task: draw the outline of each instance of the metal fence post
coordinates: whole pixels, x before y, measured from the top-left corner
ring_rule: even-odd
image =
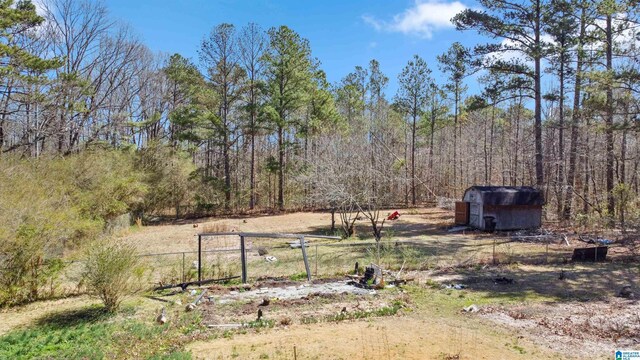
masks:
[[[202,262],[201,264],[202,246],[202,237],[199,233],[198,238],[198,280],[199,282],[202,280],[201,277],[201,268]]]
[[[242,276],[242,283],[245,284],[247,283],[247,268],[246,263],[245,242],[245,237],[241,235],[240,238],[241,252],[241,256]]]
[[[311,274],[307,256],[306,252],[306,248],[304,236],[300,236],[299,241],[301,246],[306,272],[308,281],[311,281]]]

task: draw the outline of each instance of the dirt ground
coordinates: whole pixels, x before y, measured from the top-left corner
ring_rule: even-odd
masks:
[[[545,359],[558,358],[554,355],[537,348],[526,340],[508,335],[504,330],[496,330],[478,321],[468,321],[462,316],[444,319],[431,318],[422,314],[409,315],[334,323],[326,323],[307,325],[295,325],[280,329],[271,329],[257,333],[235,335],[231,338],[223,338],[210,341],[193,343],[188,348],[197,359],[293,359],[295,350],[297,359],[524,359],[528,358]]]
[[[584,245],[570,236],[570,246],[560,243],[510,242],[507,234],[490,235],[473,232],[451,234],[445,229],[452,224],[453,212],[436,209],[403,210],[400,220],[386,223],[385,231],[395,243],[389,253],[401,252],[409,261],[403,270],[405,258],[388,257],[380,264],[395,262],[393,272],[414,280],[404,289],[397,288],[378,292],[305,292],[297,297],[284,297],[266,289],[276,286],[293,288],[304,287],[304,281],[291,275],[299,275],[300,267],[285,275],[287,263],[284,253],[271,252],[280,260],[268,264],[258,254],[250,253],[250,275],[257,278],[265,268],[283,276],[279,281],[264,280],[254,285],[255,294],[240,287],[210,286],[212,301],[201,305],[202,326],[235,323],[253,323],[260,308],[270,325],[232,330],[208,329],[206,339],[186,345],[196,359],[293,359],[317,359],[555,359],[610,358],[614,349],[640,347],[640,305],[636,301],[616,298],[617,290],[629,284],[638,295],[640,267],[626,258],[622,247],[611,247],[612,261],[601,263],[572,263],[570,259],[571,248]],[[330,225],[330,214],[306,212],[279,215],[226,219],[207,219],[196,222],[134,228],[122,237],[145,253],[197,251],[196,233],[211,231],[298,233],[324,233]],[[54,312],[83,307],[97,302],[85,296],[41,302],[0,312],[0,335],[17,328],[32,325],[40,318]],[[324,266],[336,267],[318,281],[345,281],[343,264],[352,268],[353,261],[367,255],[365,249],[356,251],[340,247],[331,247],[320,256],[345,257],[343,262],[325,262]],[[152,299],[138,297],[136,306],[155,312],[160,305]],[[368,237],[368,226],[365,220],[357,221],[356,242]],[[481,311],[475,313],[463,313],[460,309],[475,303]],[[399,302],[407,305],[388,313],[384,310]],[[299,266],[299,252],[293,251],[294,262]],[[271,303],[261,308],[263,294]],[[348,317],[340,314],[363,314],[368,316]],[[449,289],[445,285],[458,285],[461,290]],[[183,308],[176,305],[174,312]]]
[[[537,343],[544,347],[560,353],[569,350],[573,353],[583,358],[592,358],[604,352],[603,358],[611,358],[615,349],[634,349],[640,346],[640,304],[636,301],[618,298],[612,298],[604,301],[575,302],[548,304],[527,304],[506,307],[502,306],[488,306],[482,309],[481,314],[488,319],[512,329],[530,338],[534,338]],[[605,349],[609,349],[609,354],[606,353]]]
[[[277,233],[318,233],[330,229],[331,219],[330,213],[312,212],[301,212],[270,216],[212,219],[204,219],[188,223],[148,226],[124,236],[129,241],[137,246],[142,253],[156,253],[180,251],[197,251],[196,235],[201,232],[214,232],[219,231]],[[416,210],[409,213],[402,212],[401,218],[393,222],[386,222],[385,226],[387,230],[404,239],[410,239],[431,235],[446,234],[444,228],[451,223],[452,215],[450,211],[433,208]],[[370,230],[366,218],[356,222],[356,234],[369,234]],[[337,227],[340,219],[336,213]]]

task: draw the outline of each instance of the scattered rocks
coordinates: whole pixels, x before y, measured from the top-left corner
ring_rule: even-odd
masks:
[[[196,306],[194,303],[190,303],[186,305],[185,310],[185,311],[190,312],[194,310],[195,310]]]
[[[263,298],[262,302],[257,306],[268,306],[270,303],[270,299],[265,297],[266,298]]]
[[[268,254],[268,250],[264,247],[259,247],[258,246],[257,251],[259,255],[260,256],[264,256]]]

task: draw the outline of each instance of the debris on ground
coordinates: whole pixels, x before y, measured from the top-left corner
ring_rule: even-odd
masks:
[[[161,325],[165,324],[167,321],[166,312],[165,307],[162,307],[160,315],[156,318],[156,322]]]
[[[388,215],[387,220],[396,220],[400,217],[400,213],[398,211],[394,211],[394,212]]]
[[[509,278],[502,276],[504,277],[495,278],[494,281],[495,284],[501,284],[503,285],[512,284],[514,283],[514,279]]]
[[[241,300],[256,299],[262,299],[267,298],[273,301],[274,299],[283,300],[304,298],[313,294],[340,294],[344,293],[358,295],[372,295],[376,292],[369,289],[356,287],[345,281],[330,282],[317,284],[310,284],[292,285],[280,287],[258,288],[252,290],[240,291],[232,291],[227,294],[214,295],[209,296],[209,300],[215,300],[216,303],[223,304]]]
[[[631,286],[626,285],[628,286],[624,286],[619,292],[618,296],[624,298],[628,299],[632,299],[635,297],[631,287]]]
[[[563,241],[568,242],[566,235],[562,234],[557,234],[549,230],[544,229],[540,228],[541,229],[529,229],[516,231],[511,234],[511,240],[522,242],[537,242],[546,241],[548,242],[559,238]]]
[[[598,236],[594,237],[595,236],[583,235],[579,235],[577,239],[588,244],[589,244],[610,245],[614,243],[615,241],[608,239],[602,238]]]
[[[229,324],[208,324],[207,327],[209,328],[226,329],[224,330],[236,329],[240,328],[244,326],[244,324],[236,323],[231,323]]]
[[[207,289],[204,289],[198,297],[191,303],[187,304],[186,308],[185,306],[185,311],[189,312],[194,310],[203,298],[207,292]],[[192,290],[192,293],[196,291],[194,290]]]
[[[461,232],[472,229],[468,226],[455,226],[447,230],[448,234],[449,233]]]
[[[289,243],[289,247],[293,249],[298,249],[302,247],[300,241],[298,240],[299,241],[294,241]],[[305,242],[305,247],[308,248],[309,246],[308,242]]]
[[[384,269],[377,265],[372,263],[370,266],[366,267],[363,276],[357,275],[358,269],[358,264],[356,261],[355,274],[346,274],[346,277],[352,280],[348,282],[348,284],[365,289],[375,289],[390,288],[402,285],[415,280],[413,277],[404,278],[400,276],[404,267],[404,262],[401,268],[397,273]]]
[[[471,305],[463,308],[463,311],[469,313],[475,313],[479,311],[479,307],[477,305],[473,304]]]
[[[365,269],[364,275],[360,281],[360,285],[381,285],[384,281],[382,275],[382,271],[380,267],[372,263],[370,266]]]
[[[606,261],[606,258],[608,250],[608,246],[595,246],[597,247],[581,248],[575,248],[572,257],[572,261],[578,261],[601,262]]]
[[[265,256],[265,261],[268,262],[276,262],[277,260],[278,259],[274,256],[267,255],[269,256]]]
[[[467,288],[467,286],[463,284],[448,284],[443,286],[445,287],[443,288],[448,289],[461,290]]]
[[[266,297],[262,299],[262,302],[257,306],[268,306],[270,303],[270,299]]]
[[[264,256],[268,254],[268,250],[264,247],[258,247],[257,250],[259,256]]]

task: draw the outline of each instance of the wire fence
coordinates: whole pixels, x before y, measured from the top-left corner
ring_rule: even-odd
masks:
[[[408,270],[432,270],[486,265],[523,264],[563,264],[571,261],[574,247],[586,245],[582,243],[569,246],[556,239],[541,241],[519,241],[501,237],[485,238],[460,235],[456,236],[427,236],[413,240],[357,241],[340,241],[318,240],[306,241],[305,248],[310,272],[313,277],[328,277],[343,276],[354,271],[356,262],[361,267],[373,263],[391,271]],[[238,235],[214,240],[208,239],[202,241],[201,264],[196,250],[145,254],[139,255],[146,268],[146,280],[150,288],[165,285],[198,281],[198,265],[200,265],[202,279],[218,279],[242,276],[242,253]],[[300,244],[295,238],[255,238],[247,237],[244,252],[248,280],[278,279],[305,280],[307,275]],[[82,283],[82,261],[69,261],[65,266],[55,285],[67,292],[78,291]]]

